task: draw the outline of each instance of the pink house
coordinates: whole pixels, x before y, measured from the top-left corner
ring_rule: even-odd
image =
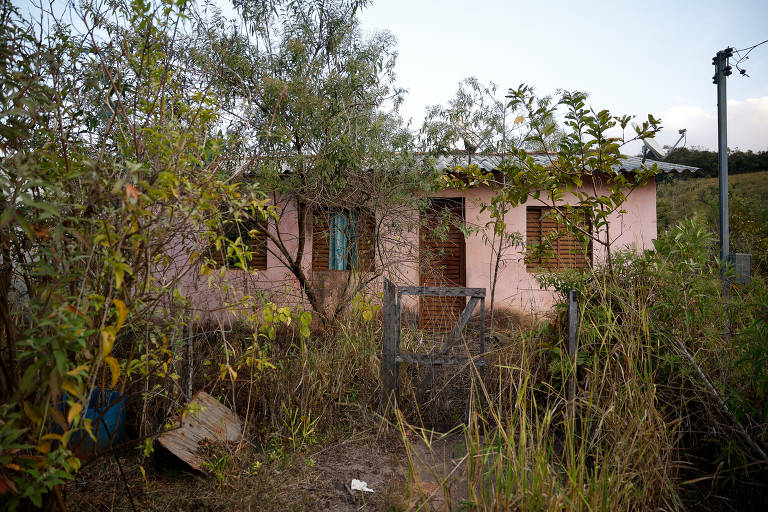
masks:
[[[399,285],[442,285],[486,288],[490,292],[495,265],[487,224],[493,219],[481,206],[490,202],[493,192],[489,186],[481,185],[464,190],[446,189],[425,199],[426,208],[403,207],[379,211],[338,207],[316,208],[306,221],[303,244],[299,238],[297,207],[273,194],[272,201],[278,208],[280,221],[266,227],[273,237],[279,237],[285,248],[295,256],[302,246],[301,268],[305,281],[304,287],[286,263],[284,254],[273,241],[265,236],[248,242],[253,254],[252,265],[260,270],[256,276],[237,269],[228,269],[212,276],[190,275],[184,282],[183,291],[201,316],[217,314],[223,301],[234,302],[238,297],[263,292],[272,302],[312,309],[307,288],[311,288],[316,302],[329,316],[343,309],[358,293],[371,294],[379,290],[384,276]],[[539,314],[550,309],[554,298],[553,291],[541,289],[534,276],[542,266],[525,255],[525,245],[554,228],[548,224],[546,203],[530,198],[527,202],[509,211],[504,218],[507,233],[519,233],[518,243],[502,253],[495,292],[495,305],[530,314]],[[641,251],[652,248],[652,241],[657,237],[655,181],[651,181],[629,193],[620,213],[611,214],[610,221],[612,247]],[[597,246],[587,254],[575,250],[566,237],[558,242],[553,259],[547,261],[548,268],[576,267],[602,261],[605,255]],[[446,311],[452,315],[461,310],[464,298],[418,304],[419,321],[424,326],[443,321]],[[471,162],[486,171],[494,171],[502,159],[495,155],[471,155]],[[438,158],[438,170],[468,164],[470,157],[465,154]],[[695,171],[692,167],[646,160],[646,165],[656,164],[665,173]],[[626,157],[617,172],[631,173],[643,165],[640,157]],[[577,198],[571,193],[562,198],[562,203],[575,204]],[[596,183],[597,191],[607,190],[604,184]],[[548,155],[535,155],[534,158],[547,159]],[[212,279],[220,286],[211,287]]]

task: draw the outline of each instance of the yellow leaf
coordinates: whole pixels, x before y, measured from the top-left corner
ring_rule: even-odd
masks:
[[[66,448],[69,442],[71,436],[75,431],[76,430],[72,429],[67,431],[61,436],[61,444],[63,448]]]
[[[116,268],[114,271],[115,283],[116,289],[120,291],[122,284],[124,277],[124,271],[121,269]]]
[[[50,433],[46,434],[41,437],[42,440],[53,440],[60,441],[62,440],[62,436],[58,434],[54,434]]]
[[[24,411],[28,418],[36,424],[42,420],[42,416],[40,412],[39,408],[25,400],[23,404]]]
[[[113,302],[116,308],[118,317],[115,329],[116,332],[120,330],[124,323],[126,319],[127,315],[127,308],[125,304],[122,300],[118,299],[114,299]]]
[[[96,442],[96,438],[93,432],[92,427],[92,422],[90,418],[86,418],[84,422],[83,426],[91,439]]]
[[[73,376],[73,377],[83,371],[87,372],[89,368],[89,365],[85,364],[81,365],[80,365],[73,369],[67,372],[66,375]]]
[[[73,397],[80,397],[80,391],[75,383],[68,379],[65,379],[61,384],[61,389],[67,392]]]
[[[119,379],[120,375],[120,367],[118,362],[115,358],[111,356],[104,357],[104,361],[109,367],[112,379],[111,382],[111,387],[114,387],[117,383]]]
[[[22,471],[22,468],[16,464],[14,463],[9,463],[4,466],[7,468],[16,471]]]
[[[68,413],[67,420],[69,424],[72,424],[75,418],[81,413],[82,409],[83,409],[82,404],[78,403],[75,403],[75,404],[71,406],[69,411]]]
[[[113,330],[109,328],[101,330],[101,353],[102,357],[108,356],[111,352],[114,345],[115,338],[115,334]]]
[[[42,441],[37,445],[37,450],[42,453],[46,455],[49,451],[50,453],[51,444],[50,442]]]
[[[518,124],[524,122],[525,120],[526,119],[522,116],[518,116],[514,121],[514,124]]]

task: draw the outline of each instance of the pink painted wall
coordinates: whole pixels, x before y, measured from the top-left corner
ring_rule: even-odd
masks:
[[[268,299],[277,303],[310,309],[295,279],[275,255],[277,250],[271,240],[268,244],[267,269],[259,272],[256,277],[239,270],[214,271],[210,277],[192,273],[184,282],[182,291],[191,299],[194,308],[202,317],[231,319],[233,314],[222,311],[223,301],[233,302],[246,295],[264,292]],[[379,248],[377,252],[377,270],[398,285],[419,284],[418,263],[418,211],[398,211],[376,212],[379,228]],[[651,182],[632,191],[623,206],[626,213],[615,213],[610,218],[610,230],[613,250],[624,248],[640,251],[652,248],[652,241],[657,235],[655,182]],[[519,311],[537,314],[549,311],[555,296],[551,291],[541,289],[535,279],[534,274],[527,270],[521,253],[510,250],[504,257],[496,288],[496,303]],[[484,287],[490,292],[493,271],[490,247],[486,244],[480,231],[476,231],[466,238],[466,274],[468,287]],[[339,296],[349,274],[342,271],[312,272],[311,224],[306,229],[309,238],[305,243],[302,266],[329,302],[350,299]],[[481,186],[464,191],[444,190],[437,197],[465,197],[465,219],[471,227],[482,230],[490,220],[489,212],[481,212],[482,203],[491,201],[491,189]],[[279,232],[289,250],[294,254],[298,246],[298,221],[295,206],[275,197],[273,203],[278,205],[281,221],[278,226],[269,224],[273,233]],[[505,220],[508,232],[526,233],[526,206],[545,205],[540,201],[532,199],[507,213]],[[595,244],[594,262],[604,259],[604,252]],[[380,276],[367,288],[373,291],[381,288]],[[563,198],[563,204],[577,202],[573,193]],[[352,276],[356,279],[368,276]]]

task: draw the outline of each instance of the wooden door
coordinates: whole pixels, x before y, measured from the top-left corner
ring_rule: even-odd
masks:
[[[459,227],[464,224],[464,198],[431,198],[429,207],[420,216],[420,286],[466,287],[466,251],[464,235]],[[419,321],[421,329],[450,330],[456,322],[465,305],[466,297],[420,297]]]

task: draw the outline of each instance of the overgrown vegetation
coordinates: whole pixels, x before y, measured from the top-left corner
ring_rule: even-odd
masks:
[[[765,350],[765,283],[761,279],[735,290],[727,312],[719,295],[718,267],[712,250],[714,235],[690,220],[659,236],[656,253],[647,255],[617,254],[613,274],[605,271],[541,275],[544,282],[562,291],[579,290],[579,340],[575,368],[569,360],[563,329],[564,318],[533,327],[491,351],[486,359],[496,370],[485,382],[476,381],[476,400],[468,424],[457,431],[466,448],[456,469],[460,476],[440,474],[446,497],[452,480],[458,479],[467,484],[466,496],[453,497],[452,505],[471,509],[536,510],[606,510],[673,509],[727,506],[750,509],[764,507],[768,496],[759,483],[766,477],[765,459],[742,441],[742,427],[749,437],[764,446],[768,427],[764,415],[765,358],[761,356],[745,371],[744,360]],[[740,411],[736,421],[702,382],[696,367],[709,377],[730,409]],[[568,380],[578,381],[575,400],[568,399]],[[729,316],[733,336],[723,336],[724,317]],[[403,423],[403,431],[423,435],[423,430]],[[406,441],[413,457],[418,443]],[[683,354],[694,353],[695,367]]]
[[[764,275],[768,272],[768,171],[730,176],[729,187],[730,236],[732,251],[752,254],[754,267]],[[661,182],[657,189],[657,213],[659,230],[665,230],[685,219],[696,217],[709,229],[719,233],[718,200],[718,178],[692,178]]]
[[[85,27],[78,32],[64,22],[66,12],[42,12],[46,24],[27,23],[8,2],[2,2],[3,31],[2,104],[3,121],[0,220],[2,345],[0,349],[0,395],[2,399],[0,492],[11,510],[27,502],[37,506],[63,504],[59,485],[75,475],[82,462],[73,453],[86,438],[104,436],[100,415],[91,419],[88,410],[98,389],[111,388],[140,403],[132,417],[136,436],[154,436],[183,403],[179,365],[181,333],[192,319],[187,298],[180,292],[183,280],[200,268],[202,250],[214,243],[238,258],[247,273],[249,256],[241,240],[224,240],[219,227],[233,218],[266,218],[272,215],[257,184],[225,180],[227,138],[219,129],[218,105],[202,75],[184,59],[185,36],[179,29],[186,19],[185,2],[115,4],[112,9],[73,11]],[[291,315],[265,317],[260,296],[241,296],[233,303],[223,303],[221,308],[245,311],[255,326],[255,337]],[[234,360],[219,360],[223,375],[235,376]]]
[[[435,491],[419,485],[419,457],[431,450],[430,412],[403,374],[412,396],[393,411],[381,402],[379,296],[363,293],[365,281],[349,281],[336,305],[324,307],[302,269],[306,233],[289,241],[270,231],[271,246],[314,311],[286,307],[223,277],[226,271],[208,256],[211,246],[223,252],[245,281],[254,274],[245,235],[231,228],[275,223],[289,198],[303,230],[315,205],[385,209],[415,200],[411,193],[436,184],[413,160],[411,136],[383,105],[400,97],[393,85],[393,41],[386,35],[363,39],[354,20],[362,1],[235,2],[244,24],[233,27],[217,14],[207,19],[191,2],[167,1],[92,4],[41,13],[46,23],[27,22],[7,1],[1,3],[0,81],[0,499],[7,510],[313,508],[338,502],[398,510],[427,508]],[[461,443],[451,478],[461,478],[465,489],[445,502],[469,509],[677,509],[726,504],[756,508],[767,505],[765,449],[768,442],[768,295],[762,265],[750,285],[735,285],[727,306],[722,297],[711,226],[699,219],[670,219],[652,254],[635,255],[616,250],[607,219],[621,209],[628,190],[655,175],[652,168],[631,177],[613,172],[624,139],[605,137],[606,130],[627,125],[629,118],[587,108],[582,92],[541,99],[522,86],[506,105],[494,99],[487,110],[487,149],[500,148],[517,159],[501,169],[509,179],[490,208],[497,269],[505,245],[516,240],[500,218],[531,195],[544,198],[581,241],[604,247],[605,262],[583,272],[541,273],[541,284],[561,292],[579,290],[579,348],[575,366],[567,356],[562,305],[545,321],[497,322],[484,380],[473,364],[461,371],[469,377],[450,416]],[[191,390],[209,392],[243,418],[244,440],[234,445],[212,442],[202,446],[204,475],[174,470],[152,442],[184,409]],[[100,418],[85,415],[105,388],[126,399],[126,442],[97,457],[77,446],[100,433]],[[382,472],[373,497],[322,483],[330,471],[356,471],[373,465]],[[765,210],[734,190],[734,225],[755,236],[750,252],[765,258],[763,227],[742,212]],[[191,281],[219,289],[221,301],[205,310],[185,291]],[[495,92],[472,82],[454,111]],[[558,161],[542,166],[524,152],[531,147],[556,150]],[[562,206],[561,198],[589,181],[595,193],[576,193],[577,204]],[[441,144],[464,135],[455,125],[433,134]],[[651,117],[630,139],[653,135],[657,122]],[[470,168],[462,180],[481,184],[490,177]],[[522,115],[511,122],[523,135],[507,135],[506,111]],[[552,122],[557,106],[567,109],[563,131]],[[570,379],[578,381],[575,399],[566,394]],[[311,332],[313,314],[324,329]],[[463,129],[476,118],[457,118]],[[434,111],[451,123],[450,111]],[[440,381],[455,386],[454,374]]]

